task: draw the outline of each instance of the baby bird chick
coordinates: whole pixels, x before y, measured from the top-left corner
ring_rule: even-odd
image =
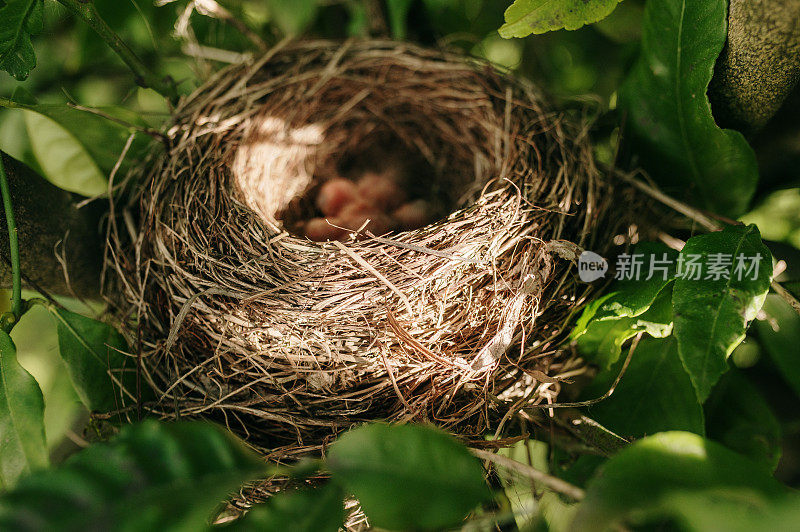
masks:
[[[346,240],[349,232],[364,229],[375,235],[381,235],[394,230],[409,230],[423,226],[431,221],[429,205],[423,200],[407,201],[407,195],[401,184],[397,172],[387,171],[383,172],[366,172],[355,182],[339,177],[326,181],[321,187],[316,199],[316,206],[324,216],[309,220],[305,225],[305,235],[313,241]]]

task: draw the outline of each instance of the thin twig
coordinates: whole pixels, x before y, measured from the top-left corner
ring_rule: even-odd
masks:
[[[775,293],[785,300],[799,315],[800,313],[800,302],[787,290],[780,284],[776,281],[772,280],[771,286]]]
[[[541,408],[545,409],[560,408],[576,408],[590,406],[606,399],[612,395],[620,381],[626,370],[642,336],[643,332],[639,332],[632,343],[627,356],[618,375],[607,392],[600,397],[584,401],[574,402],[554,403],[550,404],[544,403],[537,405],[533,405],[527,408]]]
[[[21,271],[17,228],[14,215],[9,184],[2,160],[0,158],[0,191],[2,195],[3,204],[7,225],[10,249],[10,256],[12,280],[12,301],[11,312],[13,319],[3,319],[3,328],[8,334],[23,314],[23,303],[21,293],[22,286],[21,281]]]
[[[659,190],[643,182],[625,174],[619,173],[620,178],[651,197],[656,200],[698,223],[709,231],[717,231],[722,228],[718,223],[698,210],[665,194]]]
[[[116,34],[100,16],[92,0],[57,0],[69,10],[81,18],[92,28],[134,73],[137,84],[146,88],[151,88],[174,103],[178,100],[178,93],[174,82],[170,77],[160,78],[150,71],[127,44]]]
[[[481,264],[480,260],[464,257],[451,253],[437,250],[426,247],[400,241],[388,238],[376,236],[372,236],[372,239],[377,242],[402,248],[451,260],[475,264]]]
[[[567,496],[577,501],[583,500],[585,492],[581,489],[561,479],[543,472],[528,465],[495,453],[479,449],[471,449],[472,454],[479,458],[493,463],[520,474],[534,481],[543,484],[552,490]]]
[[[627,440],[575,409],[561,410],[553,419],[573,435],[577,437],[590,448],[604,456],[613,456],[631,443]]]
[[[350,257],[357,263],[366,269],[397,295],[405,306],[410,317],[414,315],[413,309],[410,302],[404,293],[401,291],[373,266],[371,264],[337,240],[332,242],[342,251]]]
[[[77,110],[95,115],[120,125],[129,129],[133,129],[146,134],[162,142],[166,142],[166,136],[159,131],[152,128],[131,123],[103,112],[100,110],[84,106],[71,101],[66,104],[72,108]]]
[[[266,51],[268,47],[264,40],[248,26],[225,8],[215,1],[211,0],[194,1],[194,3],[194,7],[197,12],[204,15],[222,20],[238,31],[255,45],[260,51]]]
[[[63,308],[63,305],[60,303],[34,280],[23,272],[21,272],[21,276],[27,285],[42,296],[51,304],[58,308]],[[32,302],[28,298],[28,303]]]

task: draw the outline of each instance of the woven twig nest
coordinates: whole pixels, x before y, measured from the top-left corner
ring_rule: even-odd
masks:
[[[614,201],[594,164],[584,122],[550,108],[536,90],[482,62],[400,43],[366,41],[344,43],[312,42],[285,44],[254,62],[224,69],[182,103],[168,132],[169,147],[150,161],[130,212],[112,225],[108,264],[119,274],[108,283],[107,295],[134,325],[130,329],[142,349],[144,375],[162,396],[148,408],[163,415],[206,416],[221,420],[265,449],[287,444],[296,450],[316,446],[351,425],[368,420],[429,421],[469,437],[499,429],[519,408],[552,402],[564,381],[585,370],[582,361],[562,346],[566,323],[589,289],[577,280],[573,261],[581,248],[602,250],[621,222],[608,214]],[[315,242],[287,231],[280,217],[303,207],[299,198],[319,184],[320,176],[376,144],[421,158],[432,169],[428,185],[448,207],[441,219],[417,230],[374,236],[367,227],[344,242]]]

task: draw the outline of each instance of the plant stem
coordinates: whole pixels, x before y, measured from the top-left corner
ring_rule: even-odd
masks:
[[[122,60],[134,73],[137,84],[142,87],[151,88],[174,103],[178,101],[178,93],[174,82],[169,78],[159,78],[147,68],[131,49],[108,25],[100,16],[92,0],[57,0],[72,12],[82,18],[117,54]]]
[[[7,224],[10,248],[10,259],[12,271],[12,304],[11,313],[13,316],[13,320],[3,320],[3,327],[8,333],[23,314],[23,303],[21,293],[21,273],[17,227],[14,216],[10,190],[7,177],[4,166],[0,157],[0,192],[2,195],[3,205]]]

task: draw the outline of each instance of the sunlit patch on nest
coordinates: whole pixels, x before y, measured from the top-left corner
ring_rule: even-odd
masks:
[[[309,449],[353,424],[369,420],[427,420],[469,437],[497,430],[520,408],[554,401],[564,380],[583,371],[583,362],[561,347],[564,324],[590,288],[577,282],[571,263],[581,248],[604,251],[623,222],[609,213],[614,196],[594,165],[584,124],[550,108],[533,88],[476,61],[403,44],[371,41],[348,43],[294,43],[272,51],[259,62],[225,69],[182,103],[169,130],[170,148],[150,161],[125,223],[112,224],[108,266],[119,275],[109,277],[105,294],[132,323],[131,336],[141,335],[145,376],[163,397],[148,408],[165,416],[206,416],[221,420],[262,448]],[[438,220],[415,230],[373,236],[368,225],[338,241],[314,242],[289,227],[311,214],[308,200],[326,177],[346,170],[375,150],[418,162],[416,193],[439,205]]]

